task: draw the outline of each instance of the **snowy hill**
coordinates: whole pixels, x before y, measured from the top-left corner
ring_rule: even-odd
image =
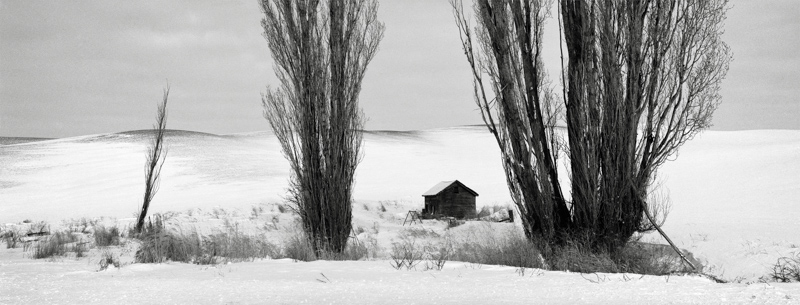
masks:
[[[659,173],[673,205],[664,228],[680,247],[690,250],[705,263],[707,272],[729,279],[757,279],[767,273],[777,258],[800,250],[800,158],[800,131],[776,130],[706,132],[684,146],[675,160],[667,163]],[[112,134],[91,135],[70,138],[25,140],[6,138],[0,148],[0,223],[16,223],[26,219],[54,222],[68,218],[97,217],[131,218],[140,206],[143,192],[145,152],[148,139],[146,130]],[[484,127],[469,126],[416,131],[369,131],[364,136],[364,158],[356,173],[355,199],[359,205],[389,200],[402,205],[398,210],[421,209],[423,192],[440,181],[457,179],[479,193],[478,206],[510,204],[496,141]],[[220,207],[245,211],[253,205],[280,202],[288,184],[289,170],[276,139],[270,132],[217,135],[186,131],[168,131],[166,140],[169,152],[162,174],[161,187],[151,206],[151,213]],[[371,223],[378,220],[356,213],[354,222]],[[651,234],[644,240],[662,243],[660,237]],[[0,260],[0,274],[6,268]]]

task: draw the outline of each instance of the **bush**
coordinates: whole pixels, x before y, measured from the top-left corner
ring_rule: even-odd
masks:
[[[419,227],[411,227],[400,232],[397,234],[401,237],[420,238],[437,238],[442,237],[438,233],[430,229],[426,229]]]
[[[627,243],[624,247],[615,252],[601,251],[591,248],[588,244],[589,239],[569,240],[565,246],[547,247],[545,254],[550,270],[556,270],[586,273],[602,272],[607,273],[630,273],[656,275],[663,275],[675,272],[693,272],[688,266],[684,266],[680,258],[673,255],[673,250],[669,248],[632,241]]]
[[[140,263],[161,263],[167,261],[171,261],[200,264],[215,264],[223,262],[230,262],[251,261],[257,258],[279,257],[278,247],[266,241],[263,236],[256,237],[247,235],[235,229],[229,229],[228,232],[218,233],[203,237],[196,234],[184,234],[164,228],[163,222],[157,218],[155,222],[151,222],[145,225],[142,232],[138,237],[141,241],[141,245],[135,256],[135,262]]]
[[[315,253],[305,235],[302,231],[295,231],[299,232],[290,236],[284,242],[283,250],[279,257],[291,258],[296,261],[313,261],[318,259],[325,260],[334,260],[338,261],[353,260],[351,261],[378,257],[377,256],[378,249],[377,240],[369,236],[363,241],[350,240],[342,253],[324,253],[318,256]]]
[[[290,258],[296,261],[303,261],[307,262],[316,260],[316,256],[313,249],[307,239],[305,234],[301,230],[294,234],[290,235],[284,242],[283,248],[282,257]]]
[[[67,231],[72,232],[88,233],[90,228],[95,227],[100,220],[94,219],[89,219],[84,217],[79,219],[74,219],[62,221],[63,226],[66,227]]]
[[[800,282],[800,252],[794,254],[794,256],[788,256],[779,258],[775,265],[773,265],[772,270],[770,277],[774,280],[780,282]]]
[[[9,230],[4,232],[0,233],[0,239],[4,240],[6,244],[6,248],[8,249],[12,249],[18,247],[21,243],[21,237],[19,232]]]
[[[120,244],[120,233],[119,229],[115,226],[108,228],[103,226],[99,226],[95,228],[94,233],[95,245],[101,247],[111,246],[115,246]]]
[[[392,262],[390,263],[392,267],[398,270],[405,268],[407,270],[414,269],[416,266],[423,258],[424,253],[420,246],[418,246],[415,239],[411,237],[405,237],[392,244],[391,256]]]
[[[99,266],[99,270],[97,271],[101,271],[105,270],[110,266],[114,266],[115,268],[119,268],[121,264],[120,263],[118,257],[114,256],[110,251],[104,251],[99,262],[98,261]]]
[[[139,236],[141,243],[140,247],[135,254],[135,261],[138,263],[161,263],[167,261],[185,262],[189,263],[195,258],[201,256],[200,241],[196,235],[185,235],[163,230],[147,234],[143,234]]]
[[[476,234],[484,236],[473,236],[473,238],[467,238],[461,241],[454,241],[451,259],[461,261],[481,264],[500,265],[529,268],[545,268],[540,253],[536,248],[534,244],[530,242],[520,233],[513,230],[497,235],[490,232],[484,232]]]
[[[214,264],[220,259],[229,262],[251,261],[257,258],[262,258],[275,257],[279,255],[278,247],[270,243],[263,237],[248,236],[237,230],[231,230],[226,233],[218,233],[203,238],[202,247],[201,249],[202,253],[201,259],[194,262],[200,264]]]
[[[27,247],[34,247],[31,258],[36,259],[49,258],[55,256],[63,256],[68,252],[68,248],[74,251],[75,247],[69,248],[66,245],[77,241],[76,237],[70,233],[60,232],[55,233],[42,240],[37,241],[33,246],[26,246],[25,252],[30,248]]]

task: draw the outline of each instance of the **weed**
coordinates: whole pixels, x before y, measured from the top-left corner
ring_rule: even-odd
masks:
[[[50,225],[43,221],[35,223],[31,222],[29,227],[25,235],[28,236],[42,236],[50,234]]]
[[[257,219],[264,211],[263,207],[261,206],[257,206],[253,205],[251,209],[251,219]]]
[[[285,205],[281,204],[278,204],[277,207],[278,211],[282,214],[287,212],[288,210],[288,209]]]
[[[485,231],[491,227],[485,225],[484,227],[470,233],[466,238],[456,239],[454,235],[448,235],[445,239],[453,239],[452,243],[453,247],[452,259],[454,260],[482,264],[501,265],[531,268],[543,268],[544,266],[541,256],[535,245],[526,239],[521,233],[511,230],[504,232],[497,230],[500,232]]]
[[[423,253],[416,243],[416,239],[407,237],[405,238],[401,238],[401,240],[392,244],[391,256],[392,262],[389,264],[394,268],[398,270],[405,268],[407,270],[415,269],[416,265],[419,264],[423,257]]]
[[[21,238],[21,234],[17,231],[7,230],[9,231],[2,232],[2,234],[0,234],[0,239],[4,240],[6,243],[6,248],[8,249],[12,249],[18,247],[22,242]]]
[[[85,257],[85,254],[87,250],[86,243],[87,242],[77,242],[72,248],[72,252],[74,252],[76,258],[80,258]]]
[[[115,246],[120,244],[120,232],[117,226],[113,226],[108,228],[103,226],[99,226],[95,228],[94,233],[95,245],[99,247]]]
[[[399,232],[398,235],[402,237],[421,238],[437,238],[441,237],[439,234],[432,230],[418,227],[411,227]]]
[[[426,246],[425,255],[426,262],[425,263],[425,270],[442,270],[445,264],[451,257],[453,250],[452,244],[451,244],[449,240],[437,245],[433,244]]]
[[[774,280],[780,282],[800,282],[800,252],[791,255],[779,258],[776,263],[772,266],[772,270],[769,276]]]
[[[226,216],[227,214],[223,208],[219,208],[215,207],[212,211],[212,215],[214,219],[220,219],[223,217],[221,216]]]
[[[110,266],[115,266],[113,267],[118,268],[120,267],[120,263],[119,258],[109,251],[104,251],[98,263],[99,267],[98,271],[102,271],[106,270]]]
[[[191,262],[194,257],[200,256],[200,239],[195,235],[187,235],[179,234],[166,230],[162,230],[146,234],[140,235],[141,243],[140,247],[135,254],[135,261],[138,263],[161,263],[166,261]]]
[[[100,219],[89,219],[84,217],[79,219],[73,219],[65,221],[62,221],[63,226],[70,232],[89,233],[90,229],[96,226]]]
[[[356,235],[363,233],[366,231],[362,226],[357,226],[354,230]]]
[[[331,283],[331,281],[328,277],[323,274],[325,273],[320,273],[324,279],[318,279],[316,280],[322,283]]]
[[[262,236],[259,237],[246,235],[238,230],[231,230],[227,232],[214,234],[202,238],[201,258],[195,261],[196,264],[215,264],[217,259],[232,262],[251,261],[257,258],[277,257],[279,254],[277,246],[269,242]]]
[[[64,256],[68,251],[67,244],[73,243],[77,241],[76,237],[70,233],[64,232],[57,232],[44,239],[36,242],[35,245],[26,245],[25,250],[27,252],[30,248],[34,248],[30,258],[37,259],[48,258],[56,256]],[[72,250],[76,249],[73,246]]]
[[[316,260],[316,256],[312,247],[305,235],[301,230],[299,233],[293,234],[288,237],[288,239],[284,240],[283,253],[282,253],[284,257],[290,258],[296,261],[312,261]]]
[[[639,274],[662,275],[678,272],[690,272],[689,267],[682,265],[679,257],[673,256],[668,248],[636,242],[630,242],[624,247],[614,252],[600,251],[593,249],[581,240],[572,240],[563,246],[548,247],[545,256],[551,270],[565,270],[584,273],[604,272],[609,273],[634,273]]]

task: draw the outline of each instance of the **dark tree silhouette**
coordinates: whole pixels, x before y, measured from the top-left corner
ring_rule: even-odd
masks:
[[[594,250],[613,251],[625,244],[634,233],[657,228],[654,212],[659,212],[659,207],[646,201],[658,168],[684,143],[711,124],[711,117],[720,100],[719,91],[731,59],[729,47],[721,40],[727,0],[697,1],[676,0],[658,1],[559,1],[560,21],[566,55],[562,60],[563,103],[557,103],[541,61],[542,29],[552,1],[522,0],[474,0],[476,28],[471,30],[459,0],[452,0],[463,48],[473,73],[476,100],[487,126],[497,139],[512,198],[519,209],[526,235],[547,245],[559,244],[579,238],[590,243]],[[571,200],[565,199],[557,165],[559,150],[564,150],[568,159]],[[557,120],[566,123],[566,141],[554,131]],[[474,48],[474,37],[479,49]]]
[[[331,0],[325,1],[261,0],[261,8],[265,17],[262,21],[264,33],[275,63],[275,71],[281,83],[278,89],[269,88],[263,99],[264,113],[282,146],[283,152],[291,166],[292,174],[289,199],[299,214],[310,242],[316,254],[339,253],[344,250],[351,230],[352,212],[351,200],[355,169],[360,160],[363,119],[358,103],[358,97],[367,66],[377,52],[378,45],[383,36],[383,24],[377,21],[377,0]]]
[[[169,91],[169,86],[164,90],[162,103],[158,107],[156,123],[153,127],[154,134],[151,142],[148,147],[145,166],[145,189],[142,207],[138,216],[135,231],[139,234],[143,227],[151,201],[159,189],[161,168],[162,168],[167,155],[167,149],[164,143],[164,138],[166,130],[167,106]]]

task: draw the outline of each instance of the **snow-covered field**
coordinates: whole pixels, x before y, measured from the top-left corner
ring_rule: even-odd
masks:
[[[707,273],[739,283],[719,284],[697,276],[582,275],[573,273],[529,270],[521,277],[517,268],[448,262],[442,271],[396,271],[387,260],[296,263],[282,259],[212,266],[171,263],[156,265],[130,264],[98,272],[99,249],[80,259],[34,260],[26,257],[22,249],[0,249],[0,303],[358,303],[363,304],[502,303],[800,303],[800,284],[758,283],[778,258],[800,250],[800,131],[761,130],[728,132],[707,131],[683,147],[676,161],[668,162],[659,173],[673,205],[664,229],[680,247],[688,250],[705,263]],[[54,226],[69,223],[71,219],[104,217],[104,221],[128,225],[142,202],[145,138],[141,131],[29,142],[0,146],[0,226],[20,223],[24,220],[46,221]],[[354,225],[375,229],[378,242],[387,248],[401,227],[406,210],[422,208],[422,193],[440,181],[457,179],[479,193],[478,207],[510,204],[496,143],[484,127],[458,127],[410,132],[376,131],[365,135],[364,158],[356,174]],[[223,136],[183,131],[168,132],[169,154],[163,169],[161,187],[151,207],[151,213],[177,212],[177,218],[200,228],[223,228],[223,221],[246,223],[253,207],[263,207],[269,215],[285,193],[289,171],[276,140],[269,132],[228,135]],[[276,212],[282,224],[289,223],[290,215]],[[644,240],[661,243],[659,236],[649,235]],[[435,222],[425,225],[441,231],[443,227]],[[124,256],[131,257],[130,249],[118,249]],[[389,207],[386,213],[377,208],[382,204]]]

